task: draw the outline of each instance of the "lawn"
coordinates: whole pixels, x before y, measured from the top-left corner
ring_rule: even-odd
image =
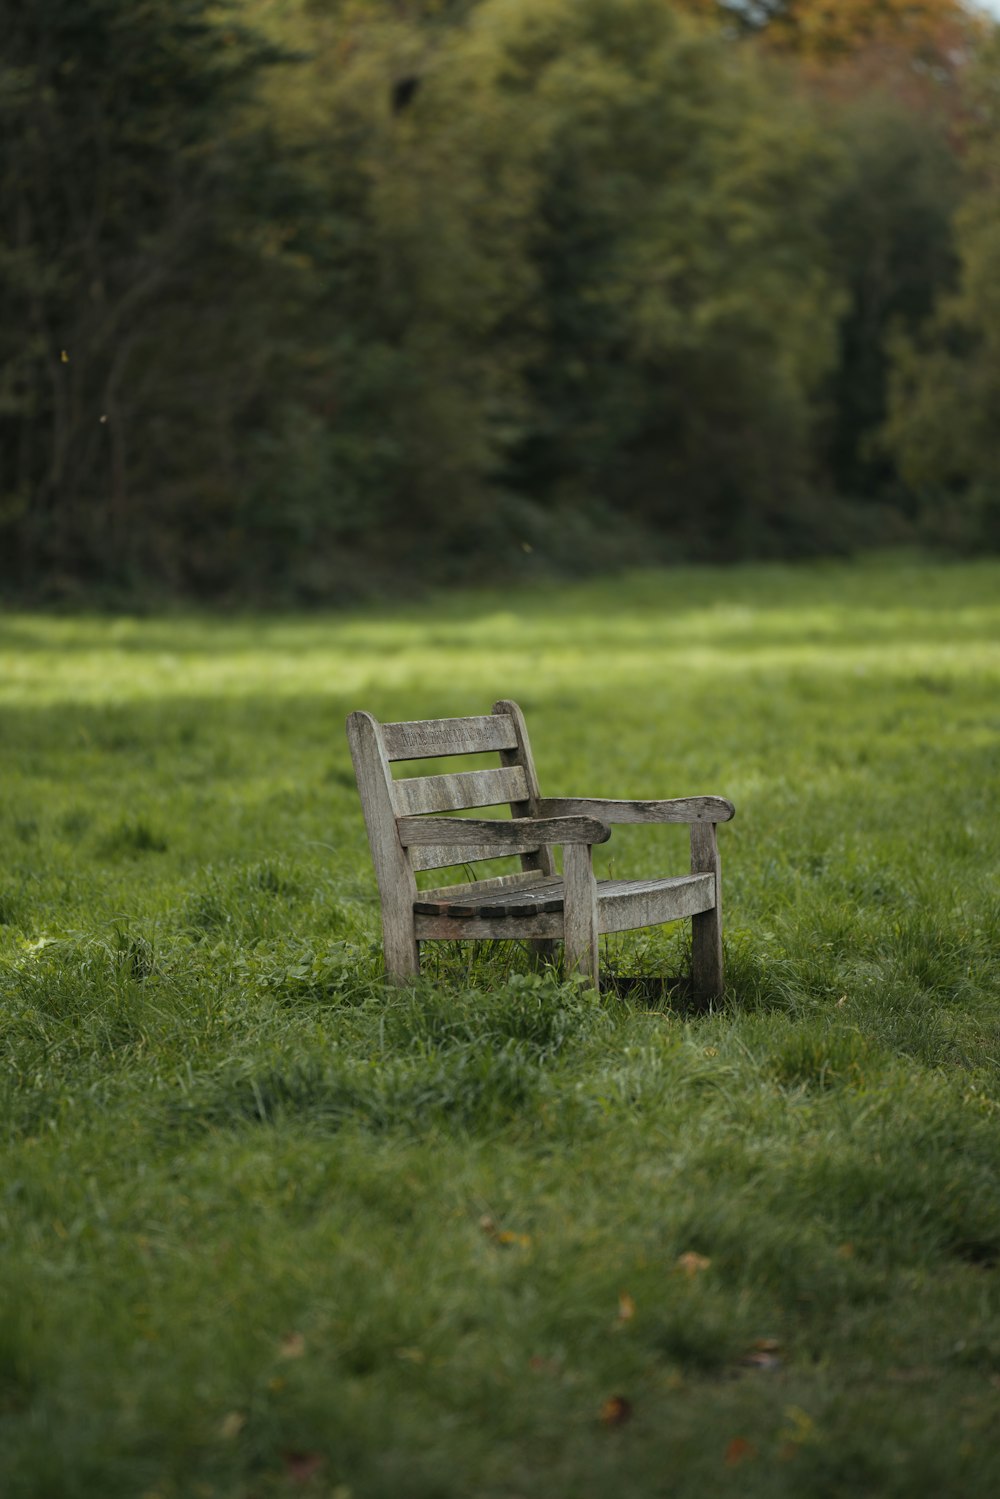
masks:
[[[1000,970],[998,764],[1000,737],[1000,564],[865,563],[641,573],[607,582],[448,597],[338,616],[101,618],[8,614],[0,618],[0,1009],[3,1143],[0,1170],[0,1490],[7,1499],[263,1499],[291,1493],[345,1499],[639,1499],[648,1496],[992,1496],[1000,1491]],[[354,707],[392,718],[474,714],[507,695],[524,706],[545,794],[655,797],[719,792],[737,803],[737,820],[721,829],[729,990],[713,1014],[692,1015],[668,984],[595,996],[503,947],[431,948],[420,983],[396,992],[381,983],[376,893],[342,725]],[[685,871],[682,829],[617,828],[598,862],[624,876]],[[683,971],[685,926],[616,938],[604,956],[609,971],[663,978]]]

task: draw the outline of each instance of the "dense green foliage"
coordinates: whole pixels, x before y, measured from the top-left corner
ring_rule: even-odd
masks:
[[[944,299],[936,317],[918,341],[901,339],[897,351],[889,438],[898,453],[904,478],[921,498],[928,529],[947,540],[965,539],[994,552],[1000,545],[1000,221],[1000,47],[996,42],[980,61],[970,93],[974,108],[968,127],[970,167],[976,187],[959,209],[957,238],[962,274],[955,294]]]
[[[594,567],[637,556],[800,554],[915,533],[962,543],[995,542],[996,460],[989,438],[963,441],[960,462],[906,421],[912,390],[940,432],[989,403],[996,351],[980,330],[990,295],[996,182],[984,147],[998,72],[995,50],[956,0],[876,7],[726,6],[653,0],[224,0],[0,0],[0,582],[50,596],[95,585],[338,600],[409,573],[440,578],[542,566]],[[913,351],[940,301],[943,347],[915,367]],[[885,426],[891,380],[904,392]]]
[[[104,0],[3,0],[0,71],[0,476],[5,566],[26,579],[115,577],[131,568],[185,580],[199,572],[199,533],[239,482],[239,464],[226,462],[225,438],[245,412],[268,358],[254,346],[268,307],[260,295],[259,253],[243,239],[266,222],[267,206],[250,200],[264,145],[237,127],[236,111],[269,51],[261,40],[234,25],[223,31],[208,0],[138,4]]]
[[[357,1499],[705,1495],[992,1499],[1000,1484],[1000,1201],[996,736],[1000,570],[993,562],[936,567],[899,563],[632,574],[626,583],[448,598],[429,608],[269,620],[6,617],[0,626],[0,695],[5,725],[0,802],[0,1486],[6,1499],[264,1499],[297,1491]],[[498,948],[444,950],[412,991],[386,992],[380,983],[374,882],[341,726],[359,704],[385,715],[477,712],[503,691],[525,702],[543,786],[553,795],[725,792],[738,806],[723,832],[729,994],[715,1015],[688,1017],[668,991],[595,999]],[[684,869],[683,830],[621,827],[600,855],[624,876]],[[653,979],[683,966],[683,927],[615,940],[606,965]]]

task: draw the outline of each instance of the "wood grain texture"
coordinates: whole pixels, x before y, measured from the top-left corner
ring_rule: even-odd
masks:
[[[501,764],[520,764],[525,772],[528,789],[527,802],[511,804],[511,816],[537,816],[540,798],[540,789],[524,715],[519,705],[514,700],[499,700],[493,704],[492,714],[508,717],[513,725],[518,744],[514,750],[501,752]],[[520,860],[522,871],[534,871],[550,876],[556,873],[554,854],[551,846],[541,845],[534,849],[523,853]],[[540,963],[556,958],[555,943],[550,940],[538,940],[531,943],[536,961]]]
[[[413,870],[417,872],[461,865],[470,865],[483,861],[514,857],[537,845],[527,844],[522,848],[514,844],[483,843],[460,848],[453,844],[443,845],[413,846],[407,850]]]
[[[518,742],[515,726],[508,715],[491,714],[464,718],[386,723],[381,726],[387,756],[390,762],[514,749]]]
[[[442,940],[457,941],[487,939],[512,940],[537,940],[558,941],[563,938],[564,926],[562,913],[544,913],[531,916],[515,918],[505,917],[474,918],[415,914],[415,929],[418,940]]]
[[[496,805],[523,800],[527,790],[525,774],[521,766],[506,767],[411,778],[393,782],[393,794],[397,816],[462,810]]]
[[[664,823],[691,824],[701,822],[719,823],[730,820],[735,814],[735,808],[728,800],[715,796],[698,796],[665,800],[628,800],[581,798],[542,798],[539,804],[540,816],[591,816],[612,824],[637,823]]]
[[[585,977],[595,990],[599,989],[598,907],[597,890],[592,861],[592,847],[585,843],[568,845],[564,854],[564,966],[567,974],[577,973]]]
[[[714,898],[714,881],[711,875],[701,874],[659,879],[597,881],[598,921],[602,934],[686,918],[708,909]],[[483,889],[475,882],[442,890],[419,892],[414,906],[418,913],[454,916],[509,917],[561,912],[564,907],[564,881],[557,876],[538,876],[529,884],[502,884]]]
[[[696,996],[706,1002],[722,995],[724,984],[722,924],[721,864],[718,851],[717,830],[714,823],[698,823],[691,826],[691,873],[708,873],[713,883],[713,902],[711,908],[692,917],[692,984]]]
[[[477,897],[503,891],[514,891],[524,888],[532,888],[547,878],[534,871],[519,871],[509,874],[469,880],[438,887],[431,887],[418,891],[418,902],[446,901],[451,896],[464,899],[474,892]],[[547,877],[555,880],[558,876]]]
[[[391,775],[378,723],[366,712],[354,712],[347,719],[347,734],[364,815],[382,906],[383,943],[387,974],[399,982],[419,972],[419,954],[414,924],[413,902],[416,895],[416,884],[411,863],[399,841],[393,805]]]
[[[414,906],[416,913],[460,917],[481,916],[485,918],[534,915],[542,911],[561,913],[563,904],[562,879],[558,876],[542,876],[537,871],[513,877],[534,881],[530,884],[494,886],[484,890],[477,881],[443,892],[419,892]]]
[[[583,817],[563,817],[543,819],[521,818],[509,820],[408,816],[397,818],[398,837],[403,846],[452,845],[457,853],[466,845],[487,840],[499,846],[521,846],[544,843],[560,845],[574,843],[601,844],[610,838],[610,828],[595,819]]]
[[[540,790],[524,716],[518,704],[512,700],[499,700],[493,704],[492,714],[508,719],[514,731],[516,743],[512,749],[502,751],[500,757],[502,766],[519,765],[524,771],[527,789],[525,800],[510,803],[511,817],[539,816]],[[522,855],[521,864],[524,870],[534,870],[550,875],[557,872],[551,848],[541,846],[535,850]]]
[[[599,926],[601,934],[609,934],[688,918],[709,910],[714,899],[714,882],[710,876],[702,874],[645,882],[618,881],[598,883]]]

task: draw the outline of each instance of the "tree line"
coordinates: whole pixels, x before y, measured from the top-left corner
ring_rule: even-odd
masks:
[[[605,567],[628,560],[810,555],[905,540],[969,550],[1000,546],[1000,41],[981,11],[948,0],[420,0],[0,0],[0,583],[39,597],[136,592],[335,601],[417,580]]]

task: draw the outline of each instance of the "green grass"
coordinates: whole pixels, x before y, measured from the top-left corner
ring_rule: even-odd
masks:
[[[7,617],[0,620],[0,1013],[4,1136],[0,1184],[0,1488],[6,1499],[324,1495],[345,1499],[547,1499],[551,1496],[988,1496],[1000,1491],[1000,1051],[997,770],[1000,717],[1000,565],[861,564],[649,574],[551,591],[450,597],[421,607],[302,619]],[[716,1013],[697,1018],[654,989],[595,997],[529,966],[516,948],[430,948],[425,980],[401,993],[381,985],[375,891],[342,726],[353,707],[388,718],[473,713],[510,694],[526,707],[544,791],[552,795],[728,794],[739,814],[723,831],[729,993]],[[600,852],[604,867],[629,876],[685,869],[680,830],[621,828]],[[620,938],[605,954],[609,970],[660,978],[684,967],[684,926]]]

